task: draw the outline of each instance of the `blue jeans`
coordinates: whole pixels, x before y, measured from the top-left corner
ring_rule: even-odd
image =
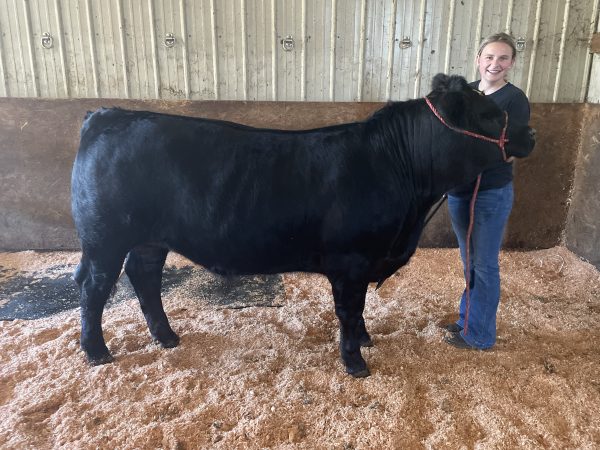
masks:
[[[500,297],[500,277],[498,260],[505,227],[512,208],[513,200],[513,186],[512,182],[503,187],[479,192],[476,199],[474,224],[471,238],[470,255],[470,297],[468,317],[468,326],[464,327],[467,306],[465,289],[460,302],[458,325],[463,328],[460,334],[469,345],[482,349],[491,348],[496,342],[496,315]],[[471,194],[457,196],[449,195],[448,206],[454,231],[458,240],[463,267],[466,279],[466,237],[470,219],[469,212]]]

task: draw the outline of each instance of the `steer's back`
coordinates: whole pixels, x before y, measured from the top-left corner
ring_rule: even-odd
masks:
[[[361,177],[375,177],[375,170],[361,159],[361,123],[300,132],[257,129],[226,122],[104,108],[89,115],[82,128],[81,143],[73,171],[72,190],[73,215],[83,246],[102,248],[107,241],[126,248],[148,242],[161,243],[218,272],[276,272],[311,269],[325,246],[344,236],[336,236],[340,221],[359,220],[348,209],[351,202],[360,207]],[[344,227],[351,232],[352,224]]]

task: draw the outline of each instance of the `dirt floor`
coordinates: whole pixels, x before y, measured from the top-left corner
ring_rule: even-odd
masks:
[[[190,282],[167,292],[164,303],[172,325],[182,338],[178,348],[165,350],[152,343],[136,300],[128,298],[104,311],[105,336],[116,362],[100,367],[88,368],[78,345],[79,321],[77,308],[43,319],[0,321],[0,449],[92,448],[239,449],[283,448],[356,449],[430,448],[434,449],[515,448],[591,449],[600,447],[600,272],[562,247],[529,252],[503,252],[501,259],[503,289],[498,319],[498,343],[491,351],[456,350],[443,342],[444,331],[438,325],[454,317],[463,283],[456,249],[420,249],[410,263],[378,290],[369,289],[365,318],[375,346],[362,352],[373,374],[367,379],[354,379],[344,374],[338,355],[338,330],[328,282],[317,275],[293,274],[283,275],[284,296],[270,307],[230,308],[190,294]],[[78,253],[0,253],[1,277],[59,267],[72,271]],[[167,265],[182,268],[190,263],[171,254]]]

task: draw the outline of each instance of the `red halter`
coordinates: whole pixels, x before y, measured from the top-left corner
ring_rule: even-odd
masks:
[[[470,202],[470,219],[466,239],[466,307],[463,332],[466,335],[468,331],[468,323],[470,300],[470,244],[474,221],[474,212],[476,197],[479,189],[481,178],[481,173],[477,178],[472,198]],[[428,97],[425,97],[425,101],[435,116],[440,120],[442,124],[452,130],[465,135],[496,144],[501,150],[504,161],[508,161],[505,150],[505,145],[508,140],[506,137],[506,133],[508,125],[508,113],[504,110],[505,123],[499,138],[495,139],[466,130],[456,128],[448,124],[441,116],[431,102]]]
[[[441,122],[443,124],[450,129],[459,133],[482,140],[494,143],[499,147],[502,152],[503,158],[505,162],[507,159],[505,149],[505,144],[510,141],[506,138],[506,134],[508,123],[508,113],[504,111],[505,120],[505,124],[502,130],[500,137],[497,139],[492,138],[482,135],[466,130],[459,129],[448,124],[442,117],[436,109],[431,102],[428,97],[425,97],[425,101],[433,113]]]

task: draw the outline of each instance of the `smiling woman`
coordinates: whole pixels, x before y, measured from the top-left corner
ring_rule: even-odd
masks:
[[[512,162],[515,157],[511,157],[482,172],[480,180],[454,189],[450,192],[448,204],[453,228],[458,240],[464,267],[467,288],[463,291],[459,306],[460,316],[458,321],[445,326],[451,334],[445,342],[460,349],[489,349],[496,343],[496,314],[500,299],[500,277],[498,261],[505,227],[513,205],[513,175]],[[520,89],[508,82],[506,78],[515,61],[516,49],[513,39],[507,33],[499,33],[488,37],[480,46],[475,60],[481,79],[470,84],[491,98],[508,116],[508,132],[511,128],[525,126],[529,123],[530,111],[528,99]],[[476,200],[472,193],[479,190]]]
[[[511,37],[504,33],[498,33],[487,38],[481,45],[477,55],[476,62],[481,78],[479,82],[478,89],[487,95],[494,93],[506,85],[508,72],[514,65],[516,54],[516,48]]]

